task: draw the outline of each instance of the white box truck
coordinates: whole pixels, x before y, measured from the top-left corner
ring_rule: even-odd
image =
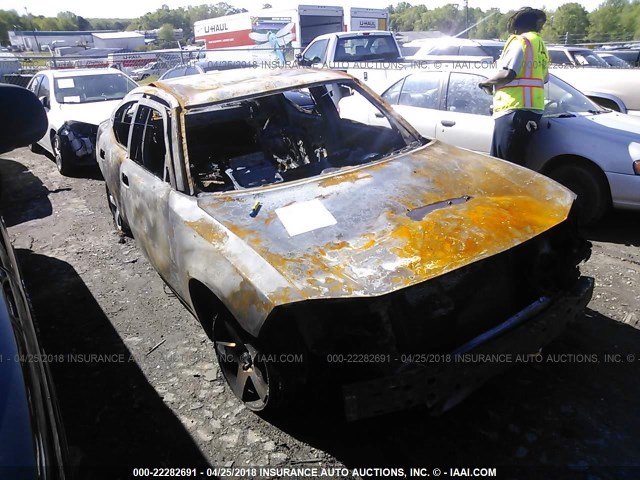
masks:
[[[194,23],[194,32],[196,41],[203,41],[206,51],[206,58],[215,60],[270,61],[277,61],[282,64],[293,61],[295,53],[306,47],[314,38],[323,34],[342,31],[344,24],[344,9],[340,6],[314,5],[299,5],[294,8],[282,9],[270,8],[203,20]],[[218,49],[226,49],[219,52],[211,52]]]
[[[366,8],[356,7],[350,7],[345,13],[347,18],[346,19],[347,31],[380,30],[389,30],[389,12],[385,9]]]

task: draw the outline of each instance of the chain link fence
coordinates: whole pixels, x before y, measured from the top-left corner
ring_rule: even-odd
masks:
[[[137,81],[158,77],[175,66],[197,63],[204,71],[221,70],[240,68],[272,68],[292,65],[298,50],[290,49],[277,53],[270,49],[229,49],[174,51],[158,51],[78,55],[56,56],[14,54],[0,58],[0,82],[26,86],[35,73],[42,70],[54,69],[97,68],[117,68]]]

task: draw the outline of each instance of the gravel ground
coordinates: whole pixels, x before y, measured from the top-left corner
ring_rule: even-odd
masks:
[[[439,417],[431,417],[423,408],[365,421],[345,424],[337,411],[307,400],[277,417],[263,418],[243,408],[223,382],[211,344],[199,325],[167,288],[137,248],[135,240],[121,237],[114,231],[104,195],[104,183],[96,169],[80,172],[77,178],[60,177],[51,159],[22,149],[1,156],[2,210],[31,296],[44,349],[56,359],[51,364],[74,465],[82,478],[131,478],[120,470],[101,470],[112,466],[189,467],[223,466],[239,468],[250,466],[350,468],[348,476],[341,470],[324,478],[365,477],[368,472],[352,472],[355,467],[426,467],[498,467],[498,474],[517,466],[515,479],[529,473],[538,478],[566,478],[568,467],[591,478],[639,478],[640,469],[612,467],[640,466],[640,410],[635,406],[639,397],[640,335],[639,326],[640,214],[617,211],[585,235],[594,242],[593,255],[582,271],[596,278],[597,287],[589,307],[575,325],[545,351],[544,361],[518,365],[489,383],[456,408]]]

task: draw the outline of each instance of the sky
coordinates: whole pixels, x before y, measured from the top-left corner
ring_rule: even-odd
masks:
[[[69,11],[86,18],[136,18],[148,12],[156,10],[165,4],[172,8],[183,7],[202,4],[217,3],[218,0],[203,1],[193,0],[106,0],[101,1],[89,0],[0,0],[0,10],[16,10],[20,15],[25,14],[25,7],[30,14],[52,17],[61,11]],[[561,0],[527,1],[515,0],[499,2],[495,0],[469,0],[469,7],[474,7],[486,10],[494,8],[498,2],[502,11],[519,8],[523,6],[542,7],[553,9],[572,0]],[[313,0],[231,0],[226,3],[249,10],[258,8],[265,3],[269,3],[275,8],[285,8],[300,4],[315,4]],[[399,0],[321,0],[318,4],[368,7],[373,8],[383,8],[391,4],[397,4]],[[461,9],[465,0],[429,0],[424,3],[429,8],[434,8],[451,3],[459,3]],[[590,12],[605,0],[583,0],[579,2]],[[413,6],[421,2],[409,1]]]

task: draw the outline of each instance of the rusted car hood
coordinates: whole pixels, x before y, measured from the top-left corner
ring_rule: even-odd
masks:
[[[286,185],[222,194],[204,194],[199,199],[199,206],[229,231],[214,238],[194,226],[196,232],[214,242],[229,242],[230,238],[241,237],[252,249],[278,272],[290,287],[278,292],[264,292],[274,305],[311,298],[379,295],[430,279],[463,266],[509,249],[545,231],[566,219],[575,196],[564,187],[527,169],[438,142],[419,150],[362,167]],[[316,200],[334,217],[335,224],[316,228],[306,233],[290,236],[277,209]],[[321,224],[318,208],[310,208],[305,222]],[[453,199],[426,214],[421,207]],[[252,216],[256,202],[263,204],[256,215]],[[247,279],[252,280],[251,272],[245,272]]]

